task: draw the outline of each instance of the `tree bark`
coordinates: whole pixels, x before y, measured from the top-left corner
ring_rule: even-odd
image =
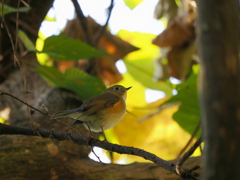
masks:
[[[207,180],[239,179],[240,165],[240,95],[240,62],[239,57],[240,39],[239,32],[240,28],[239,17],[239,4],[238,0],[214,0],[210,1],[206,0],[198,0],[198,20],[199,42],[199,52],[201,60],[200,94],[202,114],[203,136],[205,144],[204,149],[204,158],[203,165],[204,169],[202,179]]]
[[[1,157],[0,162],[0,169],[1,179],[16,180],[24,179],[25,180],[59,179],[63,179],[100,180],[105,180],[142,179],[150,179],[154,180],[161,179],[181,180],[181,177],[162,168],[152,163],[135,163],[127,165],[105,164],[93,161],[85,157],[86,158],[81,157],[81,149],[86,146],[80,146],[68,141],[68,144],[61,144],[64,142],[59,142],[49,139],[44,139],[40,137],[36,137],[20,135],[16,136],[8,135],[2,135],[0,138],[0,144],[4,144],[0,150]],[[200,165],[200,157],[195,157],[187,160],[184,165],[185,168],[191,168],[197,164]],[[175,163],[178,161],[176,160],[170,162]]]

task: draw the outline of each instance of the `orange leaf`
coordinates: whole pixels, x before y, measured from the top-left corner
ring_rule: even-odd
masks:
[[[179,17],[171,22],[167,28],[166,30],[165,30],[152,41],[152,43],[161,47],[166,47],[181,46],[190,39],[194,38],[195,34],[195,30],[194,27],[193,22],[189,22],[185,21],[182,17]]]

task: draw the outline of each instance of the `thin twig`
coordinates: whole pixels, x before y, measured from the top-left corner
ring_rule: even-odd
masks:
[[[23,79],[25,92],[25,101],[27,101],[23,104],[28,104],[28,95],[27,86],[27,82],[26,78],[25,73],[17,56],[17,48],[16,50],[17,45],[15,44],[14,46],[14,42],[9,28],[5,20],[5,18],[3,11],[2,13],[2,21],[1,26],[4,26],[9,37],[13,52],[14,62],[14,64],[19,66],[19,69],[21,73]],[[27,106],[29,118],[30,118],[30,122],[33,127],[32,115],[31,115],[29,106]],[[19,15],[17,13],[16,25],[17,29],[16,29],[17,31],[18,27],[17,23]],[[4,0],[2,2],[2,12],[3,10],[3,8]],[[16,40],[17,42],[17,38],[16,36]],[[17,35],[17,32],[16,33]]]
[[[4,11],[3,13],[4,9],[4,0],[3,0],[2,5],[2,19],[1,26],[2,28],[5,27],[7,33],[10,40],[10,41],[14,55],[14,63],[18,62],[16,63],[18,64],[19,63],[18,60],[17,56],[16,55],[17,52],[16,51],[12,37],[11,33],[9,29],[5,20]]]
[[[80,6],[80,5],[77,0],[72,0],[73,4],[74,5],[78,20],[79,20],[80,26],[81,27],[83,31],[83,35],[86,43],[90,45],[94,45],[93,44],[90,32],[89,30],[87,18],[85,17]]]
[[[19,25],[18,21],[19,17],[19,12],[20,4],[20,0],[18,0],[17,10],[16,15],[16,22],[15,20],[16,24],[16,31],[15,44],[15,49],[17,49],[18,41],[18,33]]]
[[[95,156],[99,161],[99,162],[103,163],[99,157],[99,155],[98,157],[94,150],[92,146],[91,145],[91,150]]]
[[[26,105],[32,109],[40,113],[49,117],[51,117],[51,116],[48,112],[44,112],[36,108],[21,100],[15,96],[11,94],[5,92],[1,90],[0,91],[0,95],[6,95],[11,97],[16,100],[17,100],[22,103]],[[77,134],[80,136],[82,135],[80,134],[79,133],[79,132],[74,128],[70,126],[66,123],[57,119],[53,119],[56,121],[66,126],[71,129]]]
[[[0,95],[6,95],[11,97],[16,100],[17,100],[22,103],[26,105],[32,109],[33,109],[38,112],[42,114],[46,115],[50,117],[51,116],[47,113],[43,112],[36,108],[23,101],[16,97],[8,93],[4,92],[1,90],[0,91]]]
[[[183,169],[182,166],[185,161],[189,158],[198,147],[201,143],[202,142],[202,138],[200,137],[188,151],[180,158],[176,165],[176,171],[179,175],[183,175],[190,172],[187,172],[189,171]]]
[[[26,7],[30,7],[29,4],[27,4],[24,0],[20,0]]]
[[[146,120],[156,115],[162,111],[168,108],[179,105],[181,103],[176,102],[178,103],[172,103],[166,104],[159,106],[157,110],[152,113],[149,114],[138,119],[138,122],[141,123]]]
[[[98,44],[97,43],[103,34],[108,24],[109,20],[111,16],[112,10],[114,6],[114,0],[111,0],[110,6],[108,8],[108,16],[106,21],[104,25],[105,26],[100,26],[99,30],[97,31],[94,37],[94,44]]]
[[[197,126],[194,131],[192,135],[191,136],[191,137],[185,146],[180,152],[177,157],[178,158],[182,156],[182,155],[186,150],[193,140],[196,134],[200,128],[201,122],[200,120],[198,124],[197,125]]]
[[[27,31],[36,37],[38,37],[38,32],[37,34],[36,30],[33,29],[29,24],[24,21],[20,19],[16,19],[15,17],[11,17],[10,20],[14,22],[18,21],[18,24],[22,26],[20,27],[22,27]]]

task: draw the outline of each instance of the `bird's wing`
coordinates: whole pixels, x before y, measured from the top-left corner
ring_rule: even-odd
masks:
[[[117,103],[120,101],[120,97],[117,96],[111,93],[105,93],[100,95],[99,95],[95,97],[91,98],[85,102],[84,102],[82,106],[80,107],[82,112],[83,112],[83,116],[88,115],[94,114],[101,110],[111,107],[112,107]]]
[[[70,117],[75,119],[79,119],[84,116],[94,114],[101,110],[114,106],[120,99],[121,98],[111,93],[105,93],[91,98],[84,102],[79,108],[67,110],[59,112],[56,113],[51,116],[51,119],[55,119],[65,117]]]

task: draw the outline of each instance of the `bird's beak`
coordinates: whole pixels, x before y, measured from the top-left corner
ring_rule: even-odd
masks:
[[[128,90],[132,88],[133,87],[130,87],[126,88],[126,90]]]

